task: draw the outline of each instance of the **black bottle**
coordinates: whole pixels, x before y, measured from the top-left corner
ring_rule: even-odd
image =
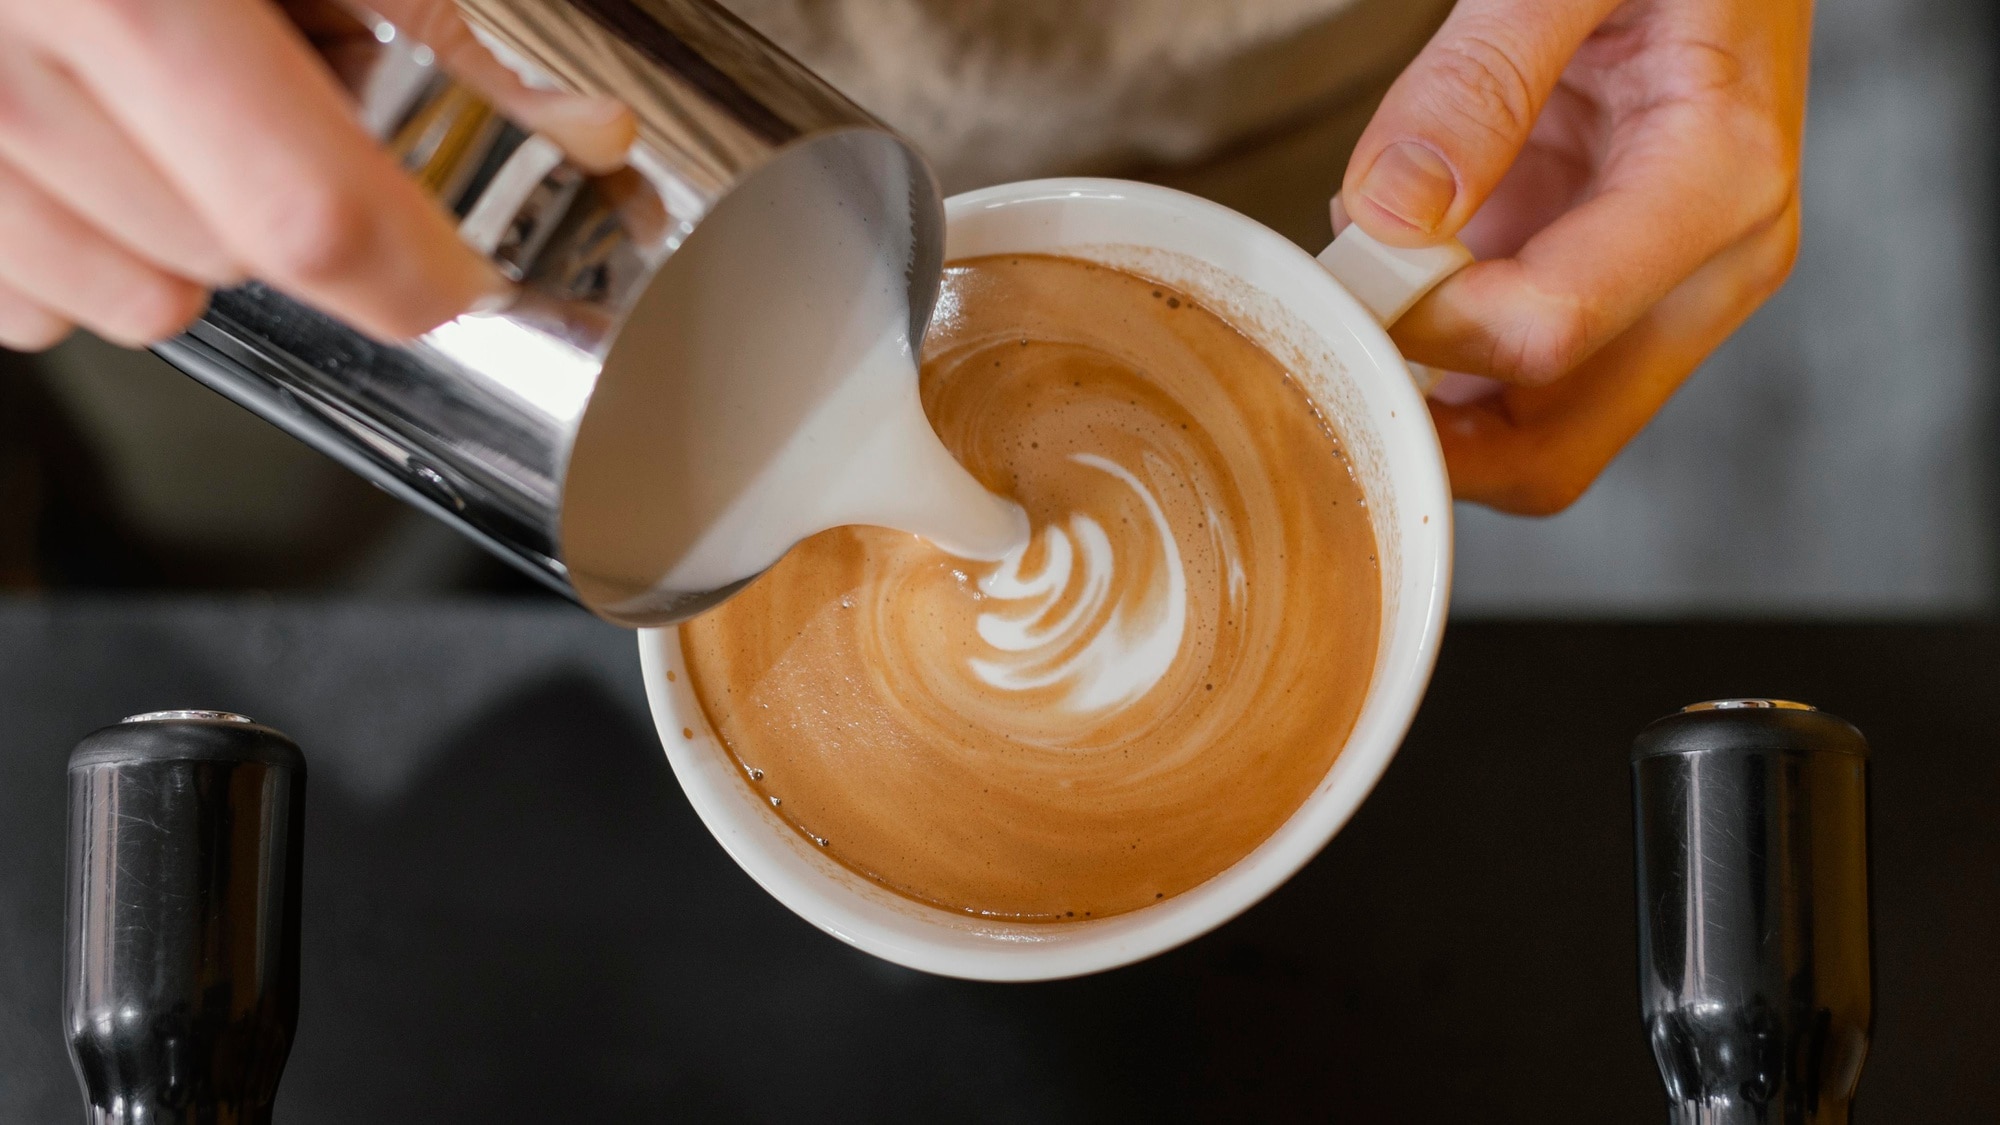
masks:
[[[138,715],[85,737],[69,758],[69,832],[64,1027],[93,1125],[256,1125],[267,1122],[296,1026],[300,951],[300,891],[305,764],[298,747],[283,734],[238,716],[190,711]]]
[[[1868,745],[1859,731],[1841,719],[1799,704],[1757,699],[1700,703],[1653,723],[1639,735],[1632,752],[1636,828],[1641,1002],[1646,1027],[1676,1125],[1844,1125],[1869,1042],[1873,1014],[1867,851]]]

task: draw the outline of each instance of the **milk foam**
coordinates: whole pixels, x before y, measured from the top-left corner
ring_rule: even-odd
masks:
[[[1096,454],[1074,453],[1069,460],[1112,475],[1135,493],[1149,515],[1162,578],[1133,615],[1111,600],[1118,563],[1110,537],[1099,522],[1083,512],[1071,513],[1066,526],[1051,525],[1041,531],[1041,566],[1030,574],[1022,572],[1030,543],[1007,553],[999,567],[978,581],[978,588],[987,599],[1018,604],[980,613],[976,622],[979,637],[1001,656],[968,659],[969,668],[988,686],[1016,692],[1064,686],[1063,707],[1083,713],[1117,707],[1142,697],[1164,678],[1180,649],[1187,625],[1188,589],[1182,554],[1158,499],[1140,478],[1124,467]]]
[[[797,542],[831,526],[870,524],[915,533],[968,558],[996,560],[1028,538],[1027,518],[1017,505],[988,491],[951,456],[932,429],[922,407],[916,349],[924,324],[912,315],[912,271],[923,269],[909,207],[915,197],[904,152],[814,147],[780,156],[728,195],[667,262],[621,330],[594,389],[565,485],[563,547],[575,581],[594,605],[615,612],[733,586],[771,566]]]

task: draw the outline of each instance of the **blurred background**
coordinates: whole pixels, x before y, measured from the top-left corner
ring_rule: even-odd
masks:
[[[1804,245],[1793,280],[1694,379],[1570,512],[1530,521],[1461,506],[1456,607],[1461,614],[1586,616],[1951,615],[1990,613],[2000,599],[2000,403],[1996,403],[1995,150],[1995,14],[1989,0],[1847,0],[1819,9],[1806,154]],[[1088,172],[1149,178],[1209,196],[1261,218],[1315,252],[1329,239],[1325,204],[1375,100],[1449,6],[1436,0],[1390,5],[1323,0],[1191,6],[1189,18],[1137,39],[1089,13],[1116,3],[951,4],[946,0],[737,0],[729,6],[926,147],[952,191],[1028,175]],[[480,590],[546,596],[456,537],[151,357],[80,337],[41,357],[0,354],[0,586],[13,589],[257,589],[408,594]]]

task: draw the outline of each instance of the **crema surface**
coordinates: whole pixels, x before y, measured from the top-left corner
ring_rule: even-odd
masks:
[[[1382,592],[1367,504],[1335,435],[1273,357],[1182,292],[1133,274],[1065,258],[1027,255],[962,260],[950,266],[922,366],[923,407],[946,445],[985,485],[1022,503],[1035,529],[1030,544],[996,563],[957,559],[906,533],[843,527],[809,538],[739,597],[682,628],[692,685],[714,729],[776,814],[847,867],[913,899],[982,916],[1034,921],[1095,919],[1138,909],[1196,886],[1246,856],[1307,800],[1339,752],[1366,695],[1377,643]]]

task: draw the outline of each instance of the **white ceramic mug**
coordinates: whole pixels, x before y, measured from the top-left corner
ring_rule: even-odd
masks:
[[[676,628],[640,632],[641,663],[651,709],[672,767],[699,816],[733,859],[782,903],[827,933],[887,960],[929,972],[972,979],[1022,981],[1075,976],[1130,963],[1175,947],[1226,922],[1266,896],[1315,856],[1365,799],[1400,745],[1431,675],[1445,619],[1451,567],[1451,508],[1443,458],[1421,392],[1383,327],[1469,256],[1456,246],[1420,252],[1388,251],[1351,226],[1318,260],[1252,219],[1206,200],[1156,186],[1102,179],[1056,179],[1009,184],[949,199],[947,259],[1001,253],[1052,253],[1117,266],[1174,284],[1257,340],[1289,369],[1343,438],[1368,500],[1381,562],[1383,613],[1371,687],[1344,747],[1315,791],[1272,836],[1233,866],[1193,889],[1127,914],[1089,921],[1032,924],[989,920],[928,906],[895,894],[843,867],[771,813],[711,730],[690,687]]]

